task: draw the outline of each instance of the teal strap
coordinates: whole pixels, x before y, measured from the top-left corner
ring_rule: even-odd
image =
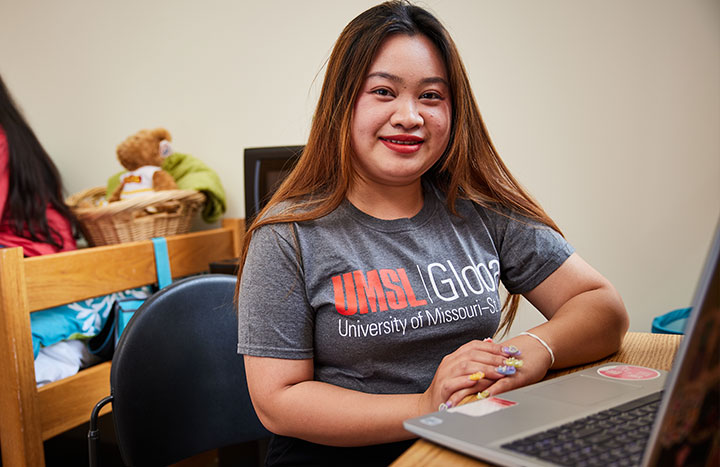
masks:
[[[167,243],[165,237],[155,237],[157,238],[152,238],[154,250],[156,270],[158,279],[158,286],[161,290],[172,282],[172,277],[170,269],[169,257],[167,247]]]

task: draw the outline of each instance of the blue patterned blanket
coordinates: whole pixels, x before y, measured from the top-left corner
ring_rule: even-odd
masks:
[[[61,341],[71,339],[86,339],[94,336],[99,333],[106,321],[111,308],[115,300],[131,298],[146,299],[152,292],[151,286],[147,286],[80,301],[31,313],[31,326],[34,357],[37,358],[40,347],[46,347]]]

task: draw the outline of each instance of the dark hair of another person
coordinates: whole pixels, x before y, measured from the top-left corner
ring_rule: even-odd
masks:
[[[425,36],[435,45],[446,67],[450,86],[452,107],[451,130],[448,146],[440,159],[423,177],[445,193],[449,211],[456,215],[456,199],[468,199],[488,207],[501,206],[540,222],[559,232],[559,228],[538,204],[515,179],[499,156],[491,140],[475,100],[466,71],[454,42],[441,22],[428,11],[405,0],[392,0],[368,9],[350,22],[341,33],[328,60],[325,76],[306,147],[296,166],[249,228],[244,240],[239,272],[241,274],[252,234],[257,228],[268,224],[305,221],[322,217],[336,209],[345,198],[353,176],[351,125],[354,106],[376,53],[386,38],[397,34]],[[506,310],[500,328],[508,331],[519,305],[519,296],[511,295],[504,305]],[[294,200],[292,208],[278,213],[274,206],[285,200]],[[265,214],[272,209],[273,215]]]
[[[5,211],[9,210],[12,221],[11,227],[16,234],[38,242],[47,243],[61,249],[64,245],[62,235],[48,224],[46,213],[48,203],[58,212],[72,222],[75,218],[63,200],[61,178],[55,165],[18,109],[4,82],[0,76],[0,125],[6,134],[9,153],[9,185]]]

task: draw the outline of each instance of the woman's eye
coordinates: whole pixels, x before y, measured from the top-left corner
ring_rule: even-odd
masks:
[[[382,96],[390,96],[392,95],[390,91],[389,90],[384,88],[382,88],[371,91],[375,94]]]
[[[438,93],[434,92],[426,92],[422,94],[421,94],[420,98],[423,99],[442,99],[442,98]]]

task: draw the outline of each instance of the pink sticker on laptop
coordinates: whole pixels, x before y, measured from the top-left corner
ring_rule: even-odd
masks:
[[[476,401],[458,406],[448,410],[448,412],[456,412],[471,416],[483,416],[518,404],[515,402],[497,397],[489,397],[491,398]]]
[[[613,365],[611,366],[605,366],[598,369],[597,372],[602,376],[613,379],[637,381],[642,380],[649,380],[657,378],[661,375],[659,371],[653,369],[639,366],[629,365]]]

